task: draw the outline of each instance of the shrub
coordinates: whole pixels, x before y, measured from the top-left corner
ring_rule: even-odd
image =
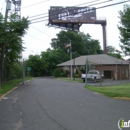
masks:
[[[80,69],[82,73],[85,73],[87,71],[83,68]]]
[[[80,77],[79,74],[75,74],[75,77],[78,78]]]
[[[64,72],[60,73],[60,77],[67,77],[66,73],[62,73]]]
[[[54,70],[52,74],[54,77],[60,77],[60,74],[64,72],[59,68],[58,68]]]

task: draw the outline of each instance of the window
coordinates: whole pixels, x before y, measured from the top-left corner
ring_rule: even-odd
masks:
[[[69,66],[64,66],[63,70],[64,69],[65,70],[69,70]]]

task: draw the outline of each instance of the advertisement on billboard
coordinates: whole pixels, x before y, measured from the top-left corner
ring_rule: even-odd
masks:
[[[96,8],[90,7],[65,7],[55,6],[51,6],[49,12],[49,20],[51,23],[66,22],[75,22],[82,23],[82,21],[86,21],[86,20],[90,21],[90,20],[94,21],[96,18]]]

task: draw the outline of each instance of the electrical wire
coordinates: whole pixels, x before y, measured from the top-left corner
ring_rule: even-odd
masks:
[[[108,1],[104,1],[99,3],[88,5],[87,6],[99,5],[100,4],[106,3],[114,0],[106,0]],[[35,18],[37,19],[32,19],[31,21],[40,19],[48,17],[49,16],[43,16],[45,17]],[[60,14],[60,10],[56,11],[53,11],[57,13],[59,12]],[[70,11],[74,10],[72,9],[70,10],[68,11]],[[72,14],[76,14],[78,13],[74,13]],[[81,5],[81,4],[80,3],[80,5]],[[73,7],[74,7],[74,6],[73,5]],[[81,6],[81,8],[82,8],[82,7]],[[52,13],[52,15],[53,15],[53,14]],[[67,16],[67,15],[66,14],[66,16]],[[64,16],[63,15],[63,17],[64,17]],[[56,17],[55,16],[55,18],[56,18]],[[58,17],[57,16],[57,18],[58,18]],[[48,19],[47,18],[47,20],[48,20]]]
[[[99,1],[100,0],[96,0],[89,2],[80,4],[73,6],[73,7],[82,5],[91,3]],[[49,12],[45,13],[33,16],[32,16],[28,18],[36,17],[42,15],[49,14],[47,13]],[[54,10],[54,12],[55,12],[55,11]]]
[[[48,0],[44,1],[30,5],[22,7],[22,9],[26,8],[37,5],[43,3],[48,2],[46,1],[50,1],[51,0]]]
[[[101,2],[92,4],[85,6],[85,7],[89,7],[101,4],[113,1],[114,0],[108,0]],[[61,10],[55,11],[52,12],[52,16],[53,15],[56,13],[60,13],[62,9]],[[68,11],[73,11],[75,9],[71,9]],[[85,8],[83,7],[78,7],[82,9],[83,8]],[[75,7],[74,5],[73,7]]]
[[[31,25],[30,24],[31,27],[44,34],[47,36],[52,38],[53,37],[49,35],[42,31]]]
[[[108,7],[121,4],[123,3],[130,2],[130,0],[126,0],[128,1],[124,1],[120,2],[107,5],[95,8],[96,10],[99,9]],[[43,19],[45,20],[36,21],[29,23],[31,24],[40,22],[50,20],[48,19]],[[75,14],[79,14],[77,13],[72,13]],[[92,10],[87,10],[89,11],[93,10],[91,9]],[[85,11],[81,12],[82,13]],[[66,14],[65,16],[67,16]]]
[[[114,0],[108,0],[106,1],[105,1],[97,3],[89,5],[86,5],[88,6],[92,6],[101,4],[106,3]],[[63,9],[61,9],[57,11],[53,11],[52,15],[56,13],[61,13],[59,12]],[[47,16],[43,16],[45,17],[41,17],[38,19],[49,17]],[[90,1],[92,2],[85,3],[87,4],[95,2],[95,1]],[[73,9],[68,10],[71,11],[73,11]],[[37,18],[35,19],[31,19],[33,20],[37,20]],[[79,4],[79,5],[83,5],[84,4]],[[45,13],[43,14],[47,14],[49,13]],[[75,7],[75,6],[71,6],[74,7]],[[78,6],[77,4],[76,7],[77,6]],[[81,8],[83,8],[82,6]],[[34,15],[33,17],[35,17]],[[98,0],[98,1],[99,1],[100,0]],[[97,2],[97,0],[96,1]],[[86,7],[86,6],[85,6],[85,7]]]
[[[42,41],[46,43],[48,43],[48,42],[38,38],[29,34],[26,35],[29,36],[38,40]]]
[[[31,18],[43,15],[47,14],[49,13],[43,13],[41,14],[29,17],[30,18]]]

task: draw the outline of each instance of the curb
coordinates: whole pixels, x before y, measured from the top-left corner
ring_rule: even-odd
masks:
[[[18,87],[14,87],[13,89],[4,94],[0,96],[0,101],[8,94],[17,88]]]
[[[19,86],[15,87],[6,93],[1,95],[0,96],[0,101],[8,94],[17,88]],[[25,81],[27,82],[25,83],[27,83],[32,80],[34,79],[34,78],[30,80]],[[22,83],[23,82],[19,83],[21,86]]]
[[[113,99],[119,100],[117,99],[122,100],[130,100],[130,98],[124,97],[114,97]]]

